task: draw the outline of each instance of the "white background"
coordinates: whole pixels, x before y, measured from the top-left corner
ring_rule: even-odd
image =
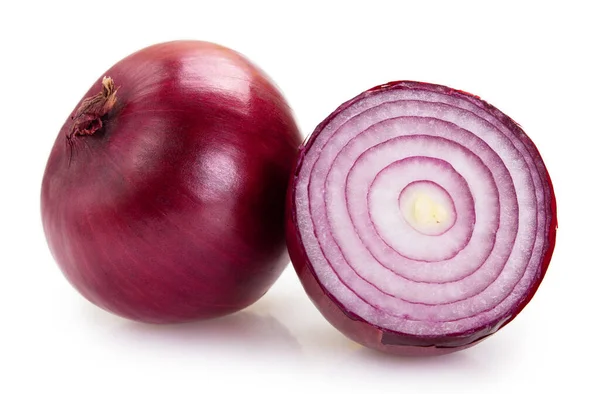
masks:
[[[498,393],[543,392],[598,393],[599,311],[600,238],[599,169],[600,63],[598,59],[600,31],[595,1],[487,2],[367,1],[355,2],[263,1],[194,1],[130,2],[122,0],[63,2],[2,1],[0,15],[0,393],[109,393],[246,392],[279,393],[311,392],[428,393]],[[359,347],[343,337],[324,320],[308,300],[290,267],[266,297],[245,311],[223,319],[177,326],[151,326],[130,322],[101,311],[80,297],[61,275],[46,246],[39,214],[39,192],[44,165],[57,132],[78,100],[104,71],[124,56],[147,45],[174,39],[200,39],[220,43],[243,53],[268,72],[287,96],[304,135],[341,103],[368,88],[391,80],[410,79],[444,84],[479,95],[518,121],[539,147],[555,184],[559,213],[558,243],[547,277],[533,301],[514,322],[475,348],[448,356],[422,359],[393,358]]]

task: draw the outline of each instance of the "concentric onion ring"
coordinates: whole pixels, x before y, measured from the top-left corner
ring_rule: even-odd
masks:
[[[287,236],[292,261],[309,295],[328,319],[348,336],[366,345],[383,350],[397,351],[394,345],[409,345],[457,348],[469,345],[496,331],[514,317],[532,297],[546,270],[553,250],[556,226],[556,211],[551,182],[541,157],[531,141],[514,121],[477,97],[439,85],[402,81],[374,88],[345,103],[317,127],[303,148],[290,189]]]

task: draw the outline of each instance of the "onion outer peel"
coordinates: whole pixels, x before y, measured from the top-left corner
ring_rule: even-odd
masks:
[[[90,302],[119,316],[148,323],[173,323],[218,317],[243,309],[262,297],[280,275],[288,263],[284,237],[286,188],[301,137],[290,108],[278,89],[265,73],[241,54],[226,47],[204,41],[172,41],[146,47],[120,60],[98,79],[76,106],[58,134],[48,160],[41,188],[41,215],[47,242],[54,259],[69,282]]]

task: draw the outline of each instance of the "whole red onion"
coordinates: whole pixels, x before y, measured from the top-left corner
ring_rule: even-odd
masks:
[[[494,333],[514,318],[533,297],[547,270],[553,251],[557,227],[555,198],[550,178],[540,155],[533,143],[518,125],[502,112],[475,96],[443,86],[415,82],[401,81],[376,87],[345,103],[320,124],[301,149],[288,194],[287,239],[290,257],[307,293],[326,318],[349,338],[374,349],[408,355],[444,354],[469,347]]]
[[[211,43],[196,41],[178,41],[155,45],[136,52],[115,64],[93,85],[59,132],[47,164],[41,191],[41,208],[44,230],[53,256],[67,278],[80,293],[96,305],[121,316],[141,321],[161,323],[216,317],[242,309],[259,299],[277,279],[288,262],[284,239],[284,211],[286,186],[300,142],[300,135],[287,103],[265,74],[239,53]]]

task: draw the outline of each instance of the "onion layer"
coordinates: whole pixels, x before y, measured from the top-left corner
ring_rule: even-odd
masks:
[[[556,227],[556,206],[550,178],[537,148],[517,124],[497,109],[475,96],[443,86],[415,82],[401,81],[375,87],[342,105],[316,128],[301,150],[288,192],[287,241],[293,264],[309,296],[328,320],[350,338],[369,347],[399,354],[442,354],[469,347],[495,332],[515,317],[531,299],[546,272],[554,247]]]
[[[237,311],[255,302],[269,289],[287,264],[284,234],[285,191],[300,141],[300,135],[287,103],[265,74],[237,52],[214,44],[196,41],[181,41],[160,44],[140,50],[119,62],[106,72],[107,78],[96,81],[59,133],[49,158],[42,184],[41,206],[44,229],[53,256],[69,281],[91,302],[116,314],[140,321],[163,323],[215,317]]]

